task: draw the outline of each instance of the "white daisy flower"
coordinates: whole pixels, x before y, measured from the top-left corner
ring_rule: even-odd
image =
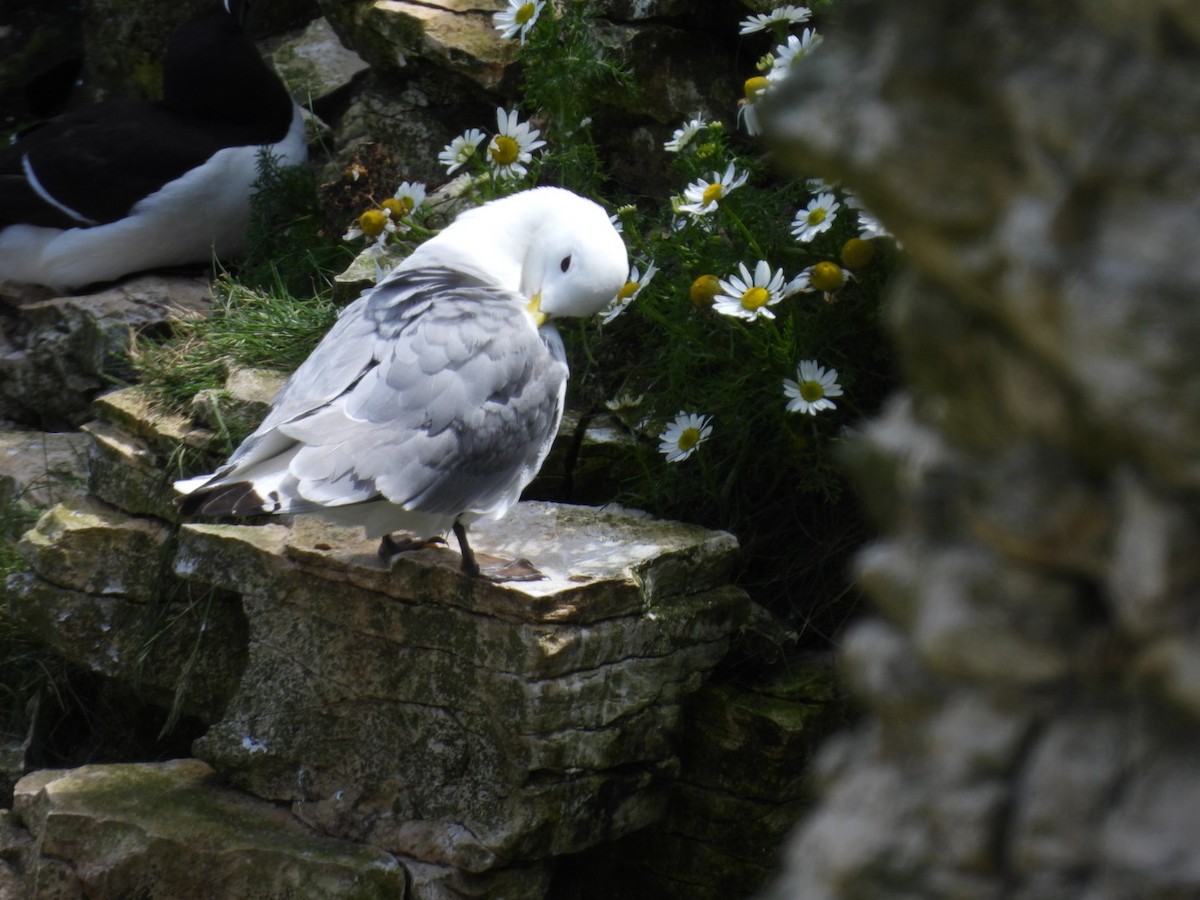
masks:
[[[654,263],[650,262],[647,266],[644,276],[640,274],[637,265],[631,266],[628,280],[618,293],[617,297],[601,312],[601,324],[607,324],[620,315],[636,298],[647,284],[651,281],[658,270]]]
[[[811,266],[801,272],[787,284],[783,291],[785,297],[797,293],[819,291],[823,292],[827,300],[832,299],[832,295],[842,288],[848,279],[853,277],[850,272],[831,261],[822,261]]]
[[[741,277],[733,276],[719,281],[721,293],[715,298],[713,309],[722,314],[752,321],[760,317],[774,318],[774,313],[768,308],[783,300],[784,273],[781,269],[773,272],[767,260],[759,260],[753,278],[744,263],[738,263]]]
[[[811,10],[806,7],[787,5],[775,9],[768,13],[753,15],[741,21],[739,34],[744,35],[762,31],[777,26],[788,26],[808,21],[811,16]]]
[[[694,453],[698,446],[710,436],[712,431],[711,417],[680,411],[673,422],[668,426],[660,436],[659,452],[665,454],[667,462],[680,462]]]
[[[508,40],[519,35],[520,43],[523,45],[529,32],[536,22],[539,15],[547,0],[510,0],[506,9],[493,15],[493,23],[495,28],[501,32],[501,37]]]
[[[843,392],[842,388],[837,382],[837,369],[826,369],[813,360],[801,360],[797,367],[797,380],[783,379],[784,394],[790,399],[786,406],[788,411],[813,415],[822,410],[836,408],[836,404],[829,398],[841,396]]]
[[[791,232],[794,238],[801,242],[809,242],[817,235],[828,230],[833,224],[840,206],[832,193],[821,193],[811,200],[806,208],[797,212],[791,226]]]
[[[393,197],[383,201],[381,207],[386,210],[394,223],[399,223],[411,216],[424,202],[427,191],[425,183],[405,181],[399,186]]]
[[[823,39],[821,35],[812,28],[806,28],[800,36],[793,35],[789,36],[787,43],[777,46],[774,53],[775,59],[772,67],[767,76],[772,82],[779,81],[786,77],[792,67],[820,44]]]
[[[747,132],[750,136],[758,136],[763,132],[759,119],[756,104],[765,94],[771,83],[765,76],[755,76],[746,80],[744,84],[744,99],[739,103],[738,122],[744,124]]]
[[[477,152],[480,144],[486,139],[485,133],[478,129],[473,128],[452,140],[438,155],[439,162],[447,167],[447,174],[452,174],[459,168],[468,162]]]
[[[499,177],[514,178],[524,176],[527,172],[525,164],[532,161],[532,151],[544,146],[546,142],[539,139],[540,133],[527,122],[518,122],[517,112],[497,108],[498,131],[489,144],[487,150],[489,161]]]
[[[644,399],[644,394],[634,395],[627,391],[623,391],[616,397],[610,400],[605,400],[605,407],[615,413],[622,413],[638,409],[641,405]]]
[[[731,162],[723,174],[712,172],[710,181],[698,180],[687,187],[684,196],[687,202],[679,205],[676,211],[690,213],[694,215],[706,215],[716,210],[720,201],[732,191],[744,185],[748,178],[748,174],[738,172]]]
[[[342,240],[350,240],[360,237],[365,237],[368,241],[381,245],[386,241],[389,235],[397,231],[396,223],[392,221],[390,212],[385,209],[371,209],[363,213],[343,236]]]
[[[879,237],[893,237],[890,233],[872,214],[860,209],[858,212],[859,237],[863,239],[868,240]]]
[[[682,151],[699,133],[707,127],[707,123],[700,117],[693,117],[680,128],[675,130],[671,138],[663,144],[664,149],[669,152],[677,153]]]

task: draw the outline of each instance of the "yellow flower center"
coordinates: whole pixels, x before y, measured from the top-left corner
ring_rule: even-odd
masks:
[[[703,192],[701,206],[706,207],[711,203],[718,201],[723,196],[724,188],[722,184],[718,183],[714,183],[707,186]]]
[[[636,293],[640,286],[640,282],[629,281],[620,289],[617,296],[618,300],[625,300],[631,297]]]
[[[811,380],[806,380],[799,385],[799,394],[807,402],[812,403],[822,399],[825,395],[825,391],[823,387],[819,382]]]
[[[827,217],[827,212],[824,208],[818,207],[809,211],[807,215],[806,220],[809,225],[818,225],[825,221]]]
[[[751,311],[756,310],[767,304],[770,299],[770,294],[765,288],[754,286],[743,293],[741,300],[741,306],[745,309]]]
[[[526,2],[521,5],[516,12],[514,18],[516,23],[523,25],[527,24],[533,18],[536,7],[535,2]]]
[[[844,243],[841,252],[842,263],[846,268],[854,270],[863,268],[871,262],[875,254],[875,246],[871,241],[858,238],[851,238]]]
[[[720,291],[719,279],[715,275],[707,274],[699,277],[692,283],[689,292],[689,298],[694,306],[701,309],[711,307],[716,296]]]
[[[498,135],[494,139],[489,150],[491,156],[495,163],[502,166],[510,165],[518,160],[519,152],[519,143],[514,139],[506,135]]]
[[[398,219],[406,217],[414,210],[413,198],[407,197],[402,198],[390,198],[383,201],[381,205],[384,209],[389,211],[393,219]]]
[[[359,217],[358,224],[364,235],[371,237],[375,237],[382,233],[385,229],[388,221],[388,215],[382,210],[368,210]]]
[[[811,270],[810,277],[810,284],[814,289],[829,292],[835,291],[845,284],[845,275],[841,268],[832,262],[824,261],[814,265]]]
[[[744,84],[744,91],[746,100],[752,103],[755,102],[762,93],[768,87],[770,82],[766,77],[760,76],[755,76],[746,80]]]
[[[687,427],[682,430],[677,443],[680,450],[687,451],[695,447],[701,441],[701,433],[697,428],[691,427]]]

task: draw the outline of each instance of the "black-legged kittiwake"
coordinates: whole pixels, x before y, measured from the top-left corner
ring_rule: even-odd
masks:
[[[561,188],[536,188],[468,210],[343,311],[327,335],[281,389],[263,423],[215,474],[176,482],[182,512],[210,516],[314,512],[339,522],[363,525],[369,536],[385,538],[401,530],[427,539],[454,530],[460,545],[464,572],[479,574],[465,528],[477,518],[502,518],[543,464],[561,419],[568,371],[562,341],[550,321],[557,316],[589,317],[611,302],[625,282],[629,264],[623,243],[601,206]]]

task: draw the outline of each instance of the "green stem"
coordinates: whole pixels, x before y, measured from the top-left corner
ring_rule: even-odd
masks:
[[[746,241],[750,248],[756,255],[758,260],[766,259],[766,255],[756,239],[746,226],[739,216],[727,205],[721,205],[726,215]]]

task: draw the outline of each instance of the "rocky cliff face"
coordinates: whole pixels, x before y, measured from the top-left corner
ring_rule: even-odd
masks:
[[[853,182],[911,253],[915,270],[892,302],[891,322],[912,389],[865,432],[858,463],[866,495],[890,534],[860,556],[858,570],[880,613],[847,635],[842,662],[868,714],[859,727],[827,748],[817,772],[823,800],[795,837],[779,898],[1179,897],[1200,892],[1193,838],[1200,832],[1200,773],[1193,752],[1200,729],[1200,646],[1195,627],[1200,470],[1199,257],[1189,248],[1200,209],[1200,157],[1194,111],[1200,101],[1200,20],[1192,9],[1166,2],[921,2],[901,5],[855,0],[839,4],[842,23],[778,111],[777,132],[786,153]]]
[[[547,578],[501,586],[463,577],[455,550],[436,547],[403,555],[389,570],[359,533],[308,518],[259,525],[179,524],[168,499],[179,454],[205,448],[216,436],[195,420],[157,411],[138,387],[104,394],[85,430],[87,484],[63,493],[18,544],[29,568],[8,578],[8,621],[55,655],[195,724],[203,731],[190,760],[32,772],[16,785],[13,811],[0,817],[0,888],[45,898],[116,889],[173,899],[214,895],[411,897],[710,896],[728,895],[764,879],[781,836],[803,805],[799,774],[834,705],[821,663],[748,689],[705,682],[736,640],[770,633],[730,581],[739,548],[730,535],[626,512],[540,502],[521,503],[504,522],[476,524],[471,542],[480,556],[531,557]],[[235,369],[223,394],[197,398],[196,411],[228,421],[259,416],[278,381]],[[592,427],[583,441],[566,434],[582,472],[619,453],[610,436]],[[564,480],[561,453],[551,455],[543,493]],[[25,473],[16,488],[34,497]]]

